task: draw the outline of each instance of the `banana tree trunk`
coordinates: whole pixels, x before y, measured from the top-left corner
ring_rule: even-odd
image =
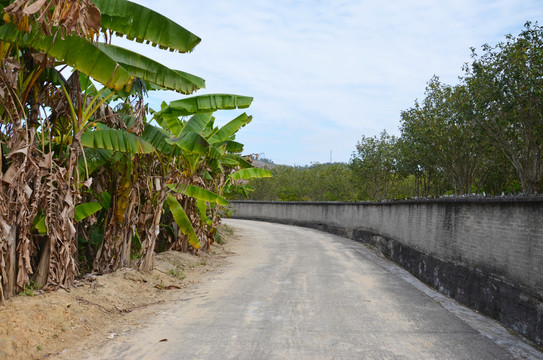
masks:
[[[44,248],[42,251],[39,262],[34,279],[35,284],[40,288],[46,285],[49,267],[51,241],[49,237],[46,240]]]
[[[154,265],[154,252],[157,238],[160,231],[160,218],[161,220],[163,206],[166,199],[166,193],[165,180],[157,178],[155,185],[158,191],[154,193],[154,201],[147,201],[143,207],[142,216],[143,223],[140,224],[139,228],[143,229],[142,246],[142,255],[138,265],[138,268],[143,271],[149,271],[153,269]]]
[[[130,203],[126,212],[127,223],[120,223],[115,216],[112,217],[104,235],[104,238],[100,246],[95,259],[93,267],[94,271],[103,274],[113,272],[120,268],[130,266],[130,259],[132,238],[135,232],[135,227],[133,223],[136,201],[138,199],[131,199]]]
[[[138,192],[134,185],[137,179],[137,172],[133,171],[133,165],[122,163],[118,165],[118,171],[122,174],[116,184],[116,189],[109,215],[109,222],[93,265],[94,271],[101,273],[109,273],[115,271],[120,268],[130,266],[130,261],[132,237],[135,233],[137,218],[137,206],[139,202]]]
[[[16,238],[17,228],[15,225],[9,226],[2,220],[3,235],[0,241],[1,258],[0,259],[0,302],[16,294],[16,276],[17,272],[16,263]]]
[[[161,214],[162,210],[161,209],[158,211],[156,211],[152,218],[152,221],[149,225],[149,229],[145,233],[145,237],[142,243],[142,256],[139,263],[138,268],[143,271],[149,271],[153,269],[154,265],[154,252],[157,236],[158,238]]]

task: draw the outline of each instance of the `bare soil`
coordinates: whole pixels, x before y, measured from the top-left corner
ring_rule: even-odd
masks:
[[[47,293],[29,290],[26,294],[12,298],[0,304],[0,359],[41,359],[70,358],[70,353],[80,353],[116,337],[145,322],[157,312],[157,305],[166,303],[178,297],[180,292],[186,291],[204,279],[206,274],[218,270],[228,263],[228,257],[234,254],[232,247],[236,242],[233,230],[223,225],[220,230],[225,245],[213,244],[209,253],[201,252],[197,255],[177,252],[166,252],[156,255],[154,271],[147,273],[128,268],[103,276],[88,275],[77,283],[69,292],[64,290]]]

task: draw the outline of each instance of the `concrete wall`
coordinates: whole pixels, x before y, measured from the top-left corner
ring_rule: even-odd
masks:
[[[377,203],[254,202],[250,201],[232,201],[233,217],[278,222],[311,227],[335,233],[375,246],[384,254],[407,269],[423,281],[467,305],[499,320],[507,326],[543,346],[543,200],[539,198],[492,199],[468,198]]]

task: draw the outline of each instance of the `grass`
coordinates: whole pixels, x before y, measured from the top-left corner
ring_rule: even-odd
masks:
[[[28,285],[26,283],[24,291],[20,292],[19,295],[24,296],[31,296],[31,297],[35,295],[35,291],[38,290],[38,287],[31,279]]]
[[[183,270],[183,269],[178,266],[177,265],[174,269],[170,269],[168,272],[169,275],[176,278],[180,280],[182,280],[186,278],[186,276]]]

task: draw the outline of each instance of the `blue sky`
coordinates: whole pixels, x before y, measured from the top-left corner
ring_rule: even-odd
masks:
[[[435,73],[444,83],[457,84],[463,64],[470,61],[470,47],[478,48],[485,43],[493,45],[502,40],[507,33],[518,34],[527,20],[536,21],[543,19],[543,5],[540,0],[513,1],[509,0],[399,1],[360,1],[282,0],[227,1],[209,0],[158,1],[134,0],[139,3],[167,16],[202,38],[202,42],[189,54],[170,53],[147,46],[129,46],[168,66],[203,77],[207,88],[196,93],[231,93],[255,97],[251,107],[245,111],[254,117],[252,122],[238,133],[237,140],[245,144],[245,153],[262,153],[276,163],[299,165],[328,162],[332,150],[332,161],[348,162],[360,136],[375,136],[383,130],[399,136],[400,113],[413,105],[415,100],[423,97],[426,83]],[[169,101],[179,99],[182,95],[161,92],[149,95],[151,106],[157,108],[162,100]],[[239,115],[239,111],[224,111],[217,114],[218,122],[225,122]],[[116,44],[125,45],[124,41],[116,40]]]

